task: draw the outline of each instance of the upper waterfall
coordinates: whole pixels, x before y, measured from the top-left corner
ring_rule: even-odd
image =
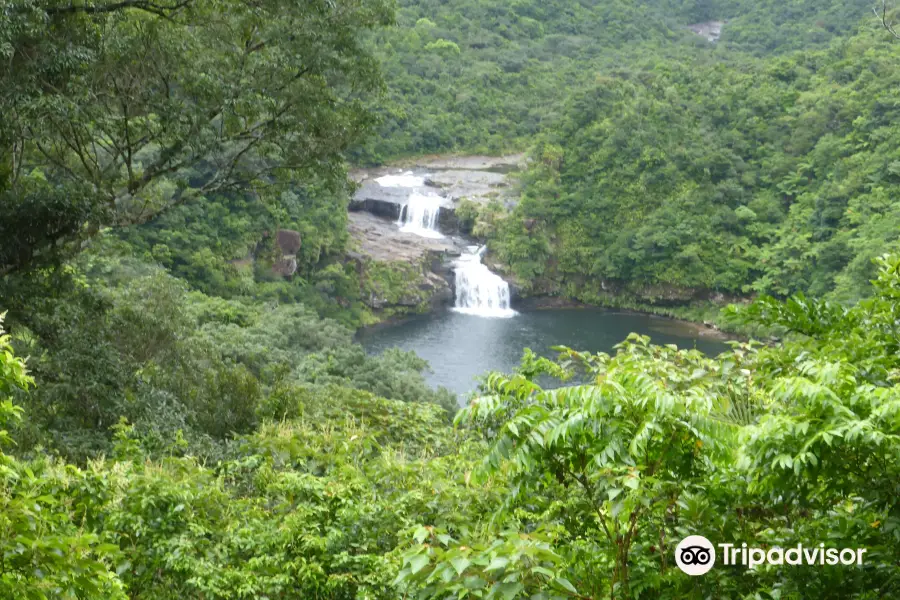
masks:
[[[428,194],[422,194],[413,192],[409,197],[406,205],[402,207],[399,222],[402,231],[413,233],[425,237],[439,238],[444,236],[437,230],[438,219],[443,199],[439,196]]]
[[[461,255],[456,262],[455,275],[456,294],[454,311],[462,313],[485,317],[494,317],[509,318],[518,313],[510,308],[510,291],[508,283],[491,271],[480,261],[486,247],[471,246],[465,254]]]
[[[444,201],[442,197],[438,195],[425,190],[426,183],[424,176],[415,175],[410,171],[400,174],[385,175],[374,180],[383,187],[397,187],[410,189],[410,194],[401,209],[399,218],[397,222],[402,231],[416,234],[423,237],[436,238],[444,237],[437,229],[440,208]]]
[[[415,175],[410,171],[400,174],[385,175],[374,180],[383,187],[421,188],[425,186],[425,177]]]

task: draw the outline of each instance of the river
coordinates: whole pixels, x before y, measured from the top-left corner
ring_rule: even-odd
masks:
[[[649,335],[657,344],[675,344],[682,348],[696,348],[713,356],[728,347],[722,340],[700,335],[698,328],[690,324],[654,316],[600,309],[545,309],[522,312],[510,318],[487,318],[448,311],[414,318],[399,324],[363,331],[357,337],[369,353],[379,353],[391,347],[414,351],[431,364],[431,372],[426,373],[426,379],[433,386],[443,386],[463,397],[475,388],[478,377],[492,370],[508,372],[518,365],[525,347],[541,355],[555,358],[552,346],[564,345],[578,350],[609,352],[631,332]]]

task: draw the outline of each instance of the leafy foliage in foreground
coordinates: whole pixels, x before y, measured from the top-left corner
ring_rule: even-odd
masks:
[[[474,520],[497,498],[494,492],[463,485],[464,456],[476,457],[478,445],[462,441],[447,425],[444,411],[433,405],[415,406],[336,386],[321,394],[293,403],[291,423],[270,422],[235,443],[215,466],[206,466],[188,454],[185,440],[175,437],[158,461],[148,461],[143,441],[129,424],[118,424],[110,459],[91,460],[83,469],[48,459],[22,461],[0,453],[1,546],[4,569],[0,573],[0,598],[227,598],[288,597],[321,598],[390,597],[391,554],[404,532],[421,519],[456,527]],[[11,355],[7,336],[0,338],[4,395],[29,383],[21,360]],[[4,397],[3,419],[21,412]]]
[[[508,534],[499,532],[485,552],[483,539],[442,540],[414,545],[407,551],[399,579],[423,598],[463,597],[550,598],[565,595],[590,598],[779,597],[864,598],[895,595],[900,589],[897,548],[900,541],[900,504],[896,501],[900,474],[900,392],[897,385],[898,354],[886,348],[881,326],[895,322],[899,261],[883,258],[876,297],[853,308],[828,328],[793,335],[782,347],[735,343],[733,351],[711,360],[696,352],[651,346],[645,337],[633,336],[613,355],[589,355],[563,349],[560,362],[526,359],[521,372],[511,377],[495,375],[488,380],[485,394],[456,418],[477,428],[492,444],[482,463],[482,474],[507,473],[512,487],[501,512],[521,518],[518,529],[525,541],[538,528],[554,527],[548,548],[561,558],[525,559],[535,554],[502,542]],[[673,546],[688,534],[702,534],[715,542],[786,547],[795,545],[867,548],[869,557],[862,567],[770,566],[746,572],[718,567],[702,578],[688,578],[672,565]],[[541,372],[565,378],[577,370],[586,371],[591,383],[546,391],[533,380]],[[808,330],[809,314],[786,308],[769,322],[794,331]],[[813,315],[831,314],[827,306],[816,306]]]
[[[450,415],[456,409],[456,398],[445,390],[429,390],[421,374],[428,364],[412,354],[394,350],[378,357],[368,356],[346,327],[299,304],[242,298],[226,299],[188,290],[182,281],[153,266],[113,253],[88,252],[66,270],[28,279],[18,278],[1,288],[16,326],[14,343],[23,355],[31,356],[31,368],[40,386],[29,395],[29,423],[15,434],[22,451],[44,445],[77,462],[110,450],[110,429],[122,416],[135,426],[148,448],[165,449],[180,429],[194,454],[217,456],[226,439],[252,432],[262,420],[296,416],[297,401],[322,394],[330,386],[339,385],[402,401],[440,403]]]
[[[123,585],[111,568],[119,554],[117,545],[103,542],[105,537],[79,527],[78,516],[85,506],[73,505],[69,493],[80,472],[73,467],[48,459],[24,462],[4,453],[0,447],[0,597],[33,599],[85,597],[119,599],[126,598]],[[13,354],[10,339],[1,325],[5,315],[0,315],[0,446],[10,442],[8,427],[15,425],[22,417],[22,409],[11,402],[11,395],[18,390],[24,391],[33,385],[33,378],[27,374],[24,361]]]
[[[108,458],[93,459],[80,468],[52,459],[0,455],[0,518],[4,519],[2,591],[15,597],[249,598],[278,596],[328,599],[473,598],[541,600],[698,597],[859,598],[891,597],[900,592],[900,493],[900,362],[894,329],[900,286],[900,258],[883,258],[874,297],[840,314],[810,299],[793,299],[807,309],[780,307],[769,300],[736,316],[792,331],[781,346],[742,342],[713,360],[696,351],[652,345],[647,337],[633,335],[612,354],[587,354],[563,348],[556,362],[527,353],[517,374],[489,376],[481,397],[457,416],[458,428],[449,428],[442,410],[434,405],[396,402],[334,383],[294,397],[274,395],[258,426],[227,444],[214,462],[199,462],[185,439],[175,435],[164,448],[125,421],[116,425]],[[787,547],[799,544],[868,549],[864,564],[851,566],[717,567],[702,578],[691,578],[673,566],[674,545],[687,534],[703,534],[715,542]],[[19,416],[8,395],[21,395],[31,381],[3,336],[0,351],[4,420]],[[567,381],[576,372],[583,383],[544,390],[536,381],[543,375]]]

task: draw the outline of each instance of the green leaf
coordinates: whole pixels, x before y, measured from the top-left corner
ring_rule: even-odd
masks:
[[[553,581],[557,584],[566,590],[573,594],[578,594],[576,589],[571,582],[564,578],[558,578]]]
[[[458,575],[462,575],[463,571],[471,564],[470,560],[464,557],[457,557],[450,560],[450,562],[457,574]]]
[[[504,600],[511,600],[517,596],[519,592],[524,589],[524,585],[520,582],[510,582],[506,583],[502,583],[496,584],[494,588],[498,591]]]
[[[428,529],[423,526],[421,526],[415,531],[413,536],[417,543],[422,543],[429,537],[430,533]]]
[[[430,560],[427,554],[422,554],[416,555],[409,559],[408,563],[411,574],[416,574],[429,564]]]
[[[501,556],[496,556],[485,569],[485,571],[489,571],[503,569],[509,564],[509,559]]]

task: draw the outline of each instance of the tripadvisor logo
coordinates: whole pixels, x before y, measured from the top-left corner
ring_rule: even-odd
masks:
[[[729,543],[721,543],[717,545],[721,552],[722,564],[731,566],[740,565],[752,568],[763,564],[776,565],[863,565],[863,556],[868,549],[836,548],[825,548],[824,542],[808,548],[802,544],[789,548],[774,547],[766,549],[748,546],[745,542],[739,546]],[[716,564],[716,549],[707,538],[697,535],[685,537],[677,546],[675,552],[675,560],[678,567],[687,574],[693,576],[705,574]]]
[[[702,575],[706,573],[714,566],[716,558],[715,551],[712,543],[705,537],[697,535],[693,535],[687,537],[680,542],[676,548],[675,555],[676,564],[685,573],[692,576]]]

